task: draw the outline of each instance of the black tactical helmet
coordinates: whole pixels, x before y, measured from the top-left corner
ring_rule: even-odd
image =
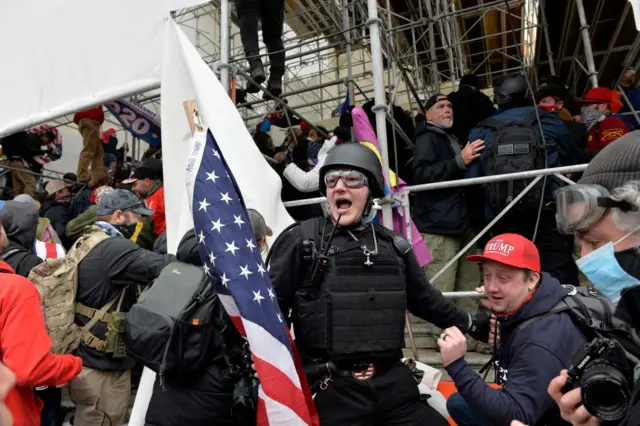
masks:
[[[499,86],[494,88],[494,103],[501,106],[516,103],[524,103],[528,100],[530,100],[530,96],[527,81],[525,77],[521,75],[513,75],[511,76],[506,76],[502,81]]]
[[[321,167],[319,177],[319,187],[321,193],[326,196],[326,186],[324,178],[328,171],[342,168],[359,170],[364,173],[368,177],[370,190],[372,198],[382,198],[385,194],[385,188],[381,164],[376,154],[370,149],[358,143],[346,143],[337,146],[330,151],[326,158],[324,165]]]

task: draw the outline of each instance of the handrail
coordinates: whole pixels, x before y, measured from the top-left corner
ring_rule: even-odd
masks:
[[[518,179],[535,178],[533,177],[551,175],[583,172],[586,168],[588,164],[567,166],[543,169],[490,176],[454,180],[450,181],[408,186],[402,192],[419,192],[433,190],[476,185]],[[284,202],[284,207],[293,207],[317,204],[326,201],[325,197],[314,198]]]

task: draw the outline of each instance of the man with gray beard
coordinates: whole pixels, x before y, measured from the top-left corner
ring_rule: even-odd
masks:
[[[425,104],[426,123],[420,123],[416,129],[415,150],[412,162],[414,183],[423,184],[455,180],[464,178],[467,166],[475,159],[479,158],[485,143],[481,140],[461,144],[451,131],[454,119],[451,102],[443,94],[435,94]],[[417,192],[414,197],[414,221],[433,257],[433,261],[424,267],[426,275],[430,279],[464,247],[472,237],[467,203],[463,187],[431,191]],[[481,282],[478,265],[468,263],[463,256],[460,261],[450,267],[431,284],[441,291],[471,291]],[[477,311],[477,302],[471,298],[456,299],[456,304],[464,310],[472,314]],[[438,331],[433,329],[432,347],[436,346]]]

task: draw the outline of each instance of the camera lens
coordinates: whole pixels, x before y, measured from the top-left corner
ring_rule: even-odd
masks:
[[[630,393],[628,381],[620,371],[609,363],[595,361],[593,365],[587,368],[583,376],[581,384],[582,392],[582,397],[585,408],[593,415],[603,421],[615,421],[623,418],[627,409],[630,397]]]

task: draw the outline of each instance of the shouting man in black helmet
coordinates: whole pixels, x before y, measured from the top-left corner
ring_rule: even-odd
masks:
[[[449,424],[421,398],[411,371],[401,362],[406,310],[443,328],[455,325],[464,332],[484,329],[488,318],[471,316],[443,297],[440,292],[432,288],[406,240],[369,220],[373,199],[384,197],[384,183],[380,163],[375,153],[365,146],[350,143],[335,147],[329,154],[320,172],[320,191],[327,196],[330,217],[311,219],[295,225],[281,234],[273,246],[269,272],[283,313],[290,313],[289,321],[293,323],[296,342],[302,356],[322,425],[342,426],[377,425],[413,426],[427,424],[436,426]]]

